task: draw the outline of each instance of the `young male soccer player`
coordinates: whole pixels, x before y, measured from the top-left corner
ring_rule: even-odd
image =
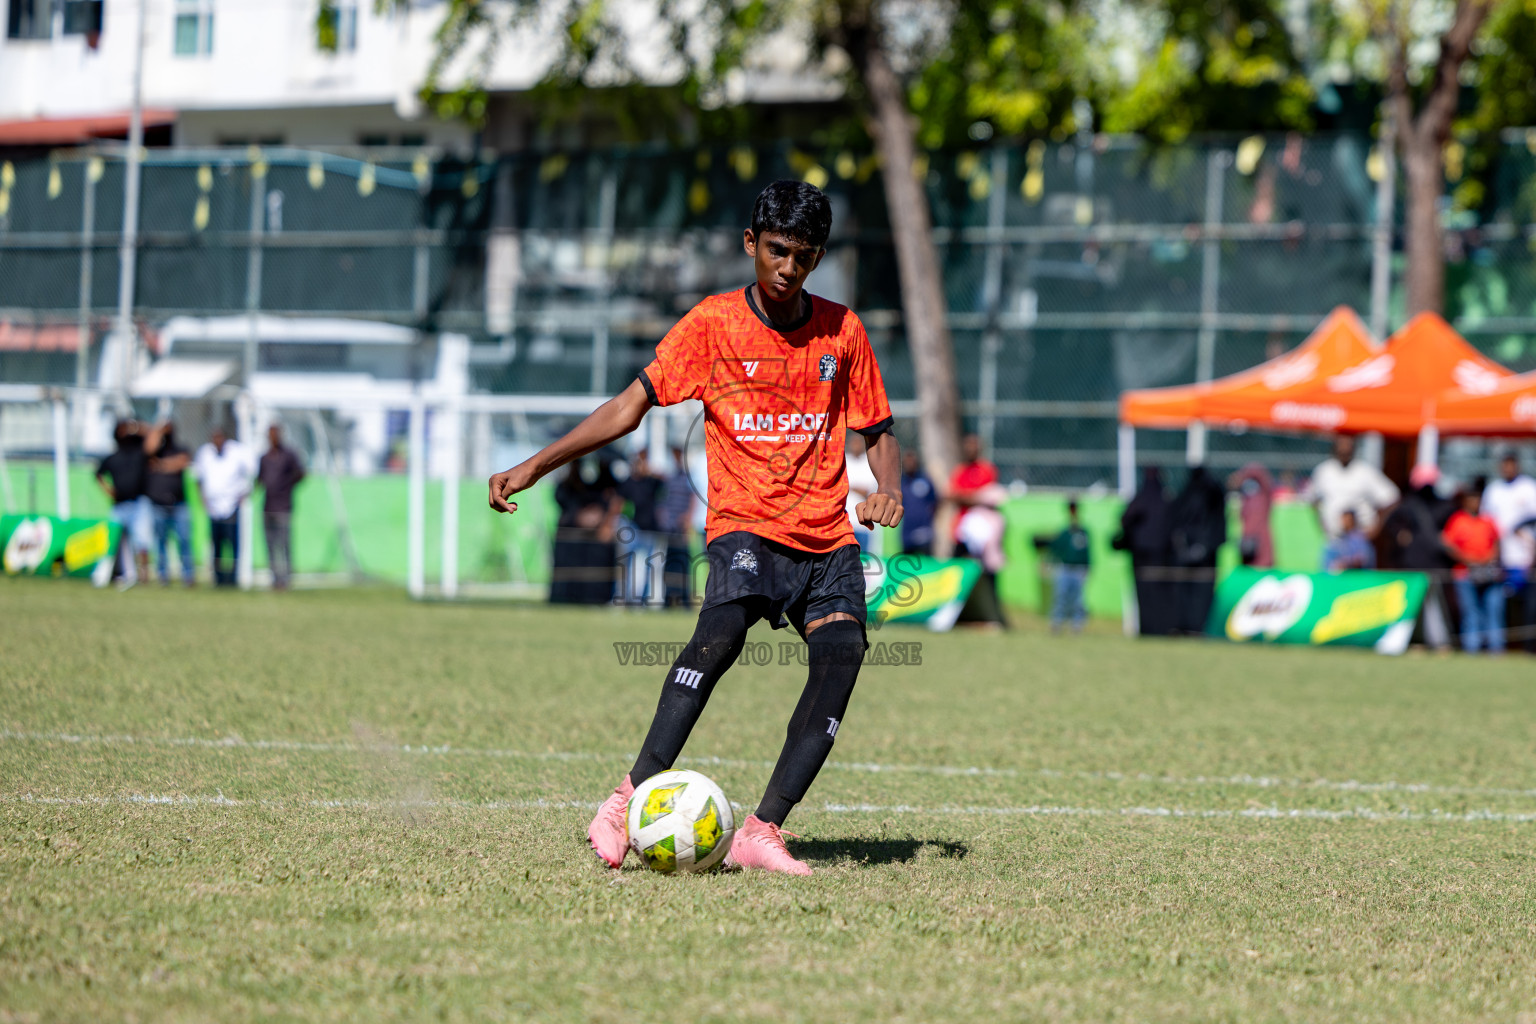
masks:
[[[756,284],[702,301],[658,344],[655,359],[630,386],[567,434],[520,465],[490,478],[490,506],[505,513],[517,507],[507,499],[555,469],[636,429],[648,407],[702,399],[706,417],[708,580],[696,632],[670,669],[647,737],[634,766],[600,808],[587,833],[593,850],[609,867],[619,868],[627,852],[626,810],[634,785],[673,765],[718,680],[740,654],[749,627],[761,618],[780,629],[788,622],[807,640],[809,675],[762,802],[737,831],[726,863],[803,875],[812,869],[789,854],[781,834],[782,822],[807,791],[831,750],[855,683],[864,650],[866,611],[859,550],[846,510],[845,439],[848,428],[865,435],[877,490],[854,510],[863,525],[895,527],[901,522],[900,457],[883,383],[862,324],[846,307],[803,293],[803,284],[822,259],[831,224],[831,207],[822,192],[803,182],[777,181],[757,198],[743,246],[755,264]]]

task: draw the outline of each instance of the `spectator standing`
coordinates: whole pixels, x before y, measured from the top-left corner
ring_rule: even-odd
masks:
[[[1158,467],[1146,467],[1143,472],[1142,485],[1122,513],[1120,535],[1115,538],[1114,546],[1129,553],[1132,564],[1138,611],[1138,632],[1142,636],[1167,635],[1177,630],[1175,594],[1170,576],[1172,524],[1170,503]]]
[[[981,457],[980,438],[974,434],[967,434],[962,439],[962,463],[951,472],[947,497],[960,508],[953,524],[953,539],[960,541],[963,521],[974,507],[986,507],[987,503],[981,499],[986,488],[997,483],[999,476],[995,466]]]
[[[631,458],[629,475],[617,484],[618,493],[629,505],[628,523],[620,525],[619,538],[623,570],[620,575],[621,596],[626,603],[644,604],[651,596],[652,569],[662,541],[659,532],[658,508],[664,481],[652,471],[647,450],[642,448]]]
[[[1439,479],[1439,470],[1430,464],[1413,468],[1410,478],[1410,491],[1384,521],[1382,529],[1391,566],[1398,569],[1423,572],[1429,577],[1429,582],[1421,614],[1422,639],[1426,645],[1438,651],[1449,651],[1450,638],[1443,588],[1443,584],[1451,564],[1441,540],[1441,533],[1454,507],[1436,493],[1435,486]]]
[[[933,556],[934,526],[939,497],[931,480],[923,470],[917,451],[913,449],[904,449],[901,484],[904,514],[901,526],[903,553]]]
[[[1524,648],[1536,654],[1536,583],[1532,577],[1536,551],[1536,480],[1520,472],[1518,456],[1511,450],[1500,459],[1500,477],[1489,483],[1482,497],[1482,509],[1497,525],[1501,533],[1500,558],[1505,574],[1506,596],[1514,600],[1520,612],[1516,620],[1524,636]]]
[[[846,501],[846,511],[862,553],[873,554],[874,532],[859,522],[856,513],[857,506],[868,499],[877,490],[878,484],[868,462],[866,439],[856,431],[848,430],[845,448],[845,453],[848,490]]]
[[[1250,463],[1232,475],[1227,487],[1240,495],[1240,509],[1239,516],[1241,527],[1239,547],[1242,564],[1266,569],[1274,566],[1274,552],[1271,525],[1271,514],[1275,484],[1268,471],[1259,463]]]
[[[141,576],[148,576],[148,556],[154,541],[153,513],[146,492],[148,470],[147,441],[157,447],[159,443],[158,431],[147,438],[140,423],[129,418],[118,420],[114,431],[115,451],[100,461],[95,478],[112,503],[111,519],[120,526],[119,557],[121,566],[120,589],[125,590],[135,585]]]
[[[972,592],[987,621],[1005,626],[995,579],[1004,566],[1003,543],[1006,521],[998,509],[1007,494],[998,482],[999,476],[996,466],[981,457],[980,438],[973,433],[962,437],[962,463],[951,473],[947,497],[959,507],[951,528],[956,555],[966,555],[981,562],[983,570]]]
[[[608,465],[593,455],[570,463],[564,478],[556,485],[555,498],[560,511],[556,530],[551,572],[550,603],[583,604],[608,604],[614,599],[615,590],[614,540],[623,503]]]
[[[1303,499],[1315,506],[1325,537],[1336,538],[1341,534],[1343,512],[1350,509],[1356,513],[1358,525],[1368,538],[1375,536],[1381,511],[1396,503],[1400,496],[1399,490],[1379,469],[1357,458],[1355,438],[1340,434],[1334,439],[1333,456],[1316,467],[1301,494]]]
[[[210,521],[211,556],[216,586],[235,586],[240,544],[239,511],[241,503],[251,492],[255,467],[246,446],[229,437],[227,429],[221,426],[214,429],[208,442],[200,447],[193,461],[193,473],[202,503]]]
[[[1452,571],[1461,613],[1463,648],[1470,653],[1478,653],[1485,645],[1491,654],[1502,654],[1505,648],[1504,616],[1505,610],[1504,575],[1500,559],[1500,535],[1496,522],[1481,511],[1481,495],[1485,488],[1480,484],[1461,492],[1458,499],[1459,508],[1448,521],[1441,537],[1447,550],[1456,563]]]
[[[1084,589],[1090,566],[1090,550],[1089,535],[1080,523],[1078,501],[1072,500],[1067,505],[1069,521],[1067,527],[1058,534],[1050,544],[1050,552],[1057,563],[1050,626],[1052,633],[1059,632],[1064,622],[1069,622],[1074,633],[1081,632],[1086,616],[1084,601]]]
[[[159,444],[150,454],[146,484],[146,494],[151,504],[158,577],[160,585],[167,585],[170,579],[168,542],[174,534],[182,580],[185,586],[190,587],[195,583],[191,538],[190,511],[186,500],[185,471],[191,464],[190,453],[177,443],[173,423],[167,422],[159,427]]]
[[[306,475],[302,462],[294,451],[284,445],[281,425],[273,423],[268,430],[269,450],[260,458],[258,478],[264,490],[263,525],[274,590],[287,590],[291,580],[291,530],[294,490]]]
[[[687,469],[686,453],[680,445],[671,448],[672,472],[664,477],[660,502],[657,507],[658,525],[665,533],[666,554],[663,567],[664,603],[667,607],[688,607],[690,603],[691,520],[697,499]]]
[[[1354,510],[1345,509],[1341,514],[1340,534],[1329,541],[1324,550],[1322,568],[1328,573],[1338,573],[1351,570],[1374,569],[1376,565],[1375,549],[1359,526],[1358,518]]]
[[[1173,585],[1177,618],[1175,627],[1177,632],[1193,636],[1203,633],[1214,596],[1217,553],[1227,536],[1225,493],[1220,483],[1201,466],[1191,468],[1185,487],[1175,499],[1170,509],[1172,557],[1177,576]]]

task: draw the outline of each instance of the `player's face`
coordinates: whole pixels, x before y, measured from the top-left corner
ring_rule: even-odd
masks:
[[[771,301],[781,303],[791,301],[797,297],[807,278],[820,262],[824,250],[774,232],[765,232],[758,238],[749,228],[744,234],[744,249],[753,258],[757,281],[760,289]]]

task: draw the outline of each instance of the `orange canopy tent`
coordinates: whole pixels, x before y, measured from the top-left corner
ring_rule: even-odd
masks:
[[[1491,383],[1480,383],[1448,389],[1437,398],[1432,418],[1433,426],[1442,434],[1497,436],[1523,436],[1536,434],[1536,372],[1505,377]]]
[[[1347,431],[1377,431],[1389,436],[1404,438],[1416,437],[1432,421],[1441,395],[1449,387],[1473,393],[1487,393],[1515,374],[1480,353],[1436,313],[1420,313],[1394,335],[1380,354],[1323,381],[1317,400],[1333,400],[1347,415],[1336,429]]]
[[[1134,457],[1134,427],[1186,427],[1196,422],[1285,430],[1315,430],[1350,433],[1374,431],[1396,438],[1421,437],[1419,460],[1434,462],[1438,437],[1433,422],[1443,393],[1449,386],[1470,393],[1489,393],[1514,374],[1477,351],[1437,314],[1421,313],[1395,334],[1384,348],[1374,348],[1357,316],[1342,307],[1334,311],[1307,340],[1292,353],[1245,372],[1209,384],[1123,393],[1121,400],[1121,487],[1129,489]]]
[[[1207,383],[1123,392],[1120,399],[1119,422],[1130,427],[1182,429],[1195,422],[1286,429],[1339,429],[1338,413],[1330,404],[1320,408],[1304,400],[1315,394],[1324,381],[1366,361],[1380,350],[1357,315],[1345,306],[1335,309],[1303,343],[1287,354],[1240,373]]]

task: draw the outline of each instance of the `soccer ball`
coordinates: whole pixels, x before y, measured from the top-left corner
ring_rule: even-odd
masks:
[[[651,777],[635,789],[628,805],[627,823],[630,846],[650,869],[665,873],[707,871],[724,860],[734,834],[733,810],[721,789],[706,776],[692,770],[668,770]]]

